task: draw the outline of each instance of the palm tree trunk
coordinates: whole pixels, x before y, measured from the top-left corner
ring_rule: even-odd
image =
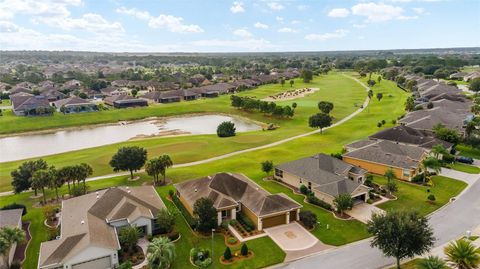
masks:
[[[70,180],[67,180],[68,190],[69,196],[71,196]]]
[[[44,206],[46,204],[46,200],[45,189],[43,186],[42,189],[43,196]]]
[[[397,269],[401,269],[400,264],[400,259],[397,257],[396,259]]]
[[[32,189],[34,190],[34,196],[37,196],[38,195],[37,190],[36,188]]]
[[[131,178],[133,181],[133,170],[130,170]]]

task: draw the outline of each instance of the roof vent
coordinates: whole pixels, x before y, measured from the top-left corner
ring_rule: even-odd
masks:
[[[127,193],[131,193],[131,190],[128,190]]]
[[[96,199],[99,199],[99,196],[97,192]]]
[[[83,219],[81,222],[82,225],[86,223],[85,222]]]
[[[197,192],[198,191],[196,187],[194,190],[194,192]]]

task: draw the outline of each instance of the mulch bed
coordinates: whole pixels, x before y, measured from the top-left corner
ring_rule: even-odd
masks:
[[[134,253],[128,253],[123,251],[119,252],[119,258],[121,262],[126,261],[131,261],[133,266],[140,264],[145,260],[145,256],[141,247],[137,245],[135,248],[135,249]]]
[[[26,239],[25,243],[18,245],[17,246],[15,251],[13,260],[16,261],[18,261],[22,263],[25,259],[26,251],[28,245],[31,239],[31,235],[29,230],[30,222],[23,222],[22,225],[22,230],[24,230],[26,235]]]
[[[231,234],[229,230],[223,230],[224,240],[225,245],[229,246],[230,247],[234,247],[240,245],[240,241],[232,234]],[[236,239],[236,243],[234,244],[230,244],[227,239],[231,237]]]
[[[343,216],[340,214],[336,212],[333,212],[337,218],[347,220],[352,218],[351,216],[345,213],[343,213]]]
[[[232,253],[232,259],[228,260],[225,260],[223,256],[223,254],[219,259],[220,263],[225,265],[229,265],[241,260],[246,259],[250,259],[254,257],[254,253],[251,251],[249,251],[247,256],[242,256],[240,253],[240,251],[236,251]]]

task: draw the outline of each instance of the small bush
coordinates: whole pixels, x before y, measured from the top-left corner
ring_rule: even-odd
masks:
[[[368,199],[367,202],[368,204],[372,204],[373,202],[373,200],[372,199]]]
[[[431,194],[429,195],[428,195],[427,199],[432,202],[434,202],[436,199],[435,195]]]
[[[248,217],[241,213],[237,213],[237,220],[240,222],[247,232],[250,232],[254,230],[255,228],[254,224]]]
[[[170,192],[168,192],[170,197],[173,197],[174,196],[174,192],[171,188],[169,191]]]
[[[381,121],[382,125],[385,125],[387,123],[385,122],[387,121],[383,120]]]
[[[423,173],[419,174],[418,174],[411,179],[412,182],[417,183],[422,183],[423,181]]]
[[[450,154],[444,154],[442,157],[442,161],[445,163],[449,163],[449,164],[454,162],[455,160],[455,156]]]
[[[14,260],[10,265],[10,269],[21,269],[22,267],[22,265],[20,261],[16,260]]]
[[[310,191],[307,186],[306,186],[302,184],[299,189],[302,194],[307,195],[311,192]]]
[[[307,197],[307,201],[312,204],[319,206],[327,210],[332,211],[333,207],[328,203],[316,197],[312,194]]]
[[[229,121],[224,121],[226,122],[222,122],[217,128],[217,136],[220,137],[228,137],[235,136],[236,134],[236,129],[234,123]]]
[[[230,225],[232,225],[233,226],[238,224],[238,221],[236,219],[232,219],[231,221],[230,219]]]
[[[228,246],[225,250],[225,251],[223,255],[224,259],[228,261],[232,259],[232,255],[231,251],[229,247]]]
[[[228,243],[232,245],[237,243],[238,240],[237,239],[233,237],[229,237],[227,240]]]
[[[377,125],[378,128],[382,127],[382,126],[381,122],[378,122]]]
[[[304,226],[310,229],[314,228],[317,222],[317,215],[312,212],[308,210],[304,210],[306,211],[301,211],[299,217],[300,217],[300,221],[302,222]]]
[[[241,248],[241,255],[243,256],[247,256],[249,251],[248,247],[247,247],[246,243],[244,243]]]
[[[364,184],[369,187],[372,187],[373,185],[373,176],[371,175],[367,175],[365,179],[365,180]]]

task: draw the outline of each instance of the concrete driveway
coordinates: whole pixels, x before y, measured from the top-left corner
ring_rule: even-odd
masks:
[[[319,240],[308,231],[295,221],[291,223],[278,226],[270,228],[264,229],[265,233],[284,251],[295,251],[304,250],[309,248],[315,245]]]
[[[480,175],[478,174],[471,174],[458,171],[452,169],[442,168],[441,169],[440,175],[443,176],[463,181],[470,185],[476,182],[480,177]]]
[[[366,223],[370,220],[373,213],[375,213],[380,214],[385,212],[384,210],[380,209],[373,205],[366,203],[361,203],[356,205],[355,205],[352,210],[346,211],[347,214],[356,219],[364,223]]]

